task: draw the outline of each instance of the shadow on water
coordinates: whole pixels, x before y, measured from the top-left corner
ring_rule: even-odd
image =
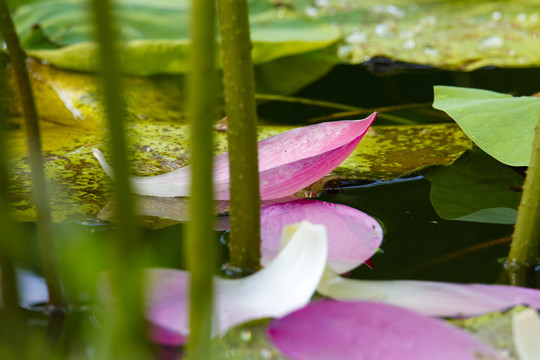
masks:
[[[513,230],[513,225],[489,224],[441,219],[434,210],[429,199],[430,182],[421,176],[413,179],[385,184],[363,185],[341,189],[337,195],[327,196],[320,199],[354,207],[369,214],[380,221],[384,230],[384,239],[379,252],[373,256],[374,270],[362,266],[352,271],[351,277],[367,279],[412,279],[442,281],[494,283],[498,278],[502,268],[499,260],[507,256],[509,248],[509,237]],[[478,249],[477,244],[486,244],[485,248]]]

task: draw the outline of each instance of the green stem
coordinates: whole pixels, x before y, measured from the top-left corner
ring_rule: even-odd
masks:
[[[191,221],[188,225],[187,250],[187,266],[191,276],[190,287],[190,311],[189,322],[190,332],[186,356],[190,359],[209,359],[212,326],[213,294],[213,277],[216,266],[216,241],[213,225],[214,216],[212,171],[213,167],[213,123],[217,116],[217,76],[215,60],[216,36],[216,17],[215,0],[192,0],[191,46],[190,53],[190,71],[188,81],[188,110],[191,121],[192,135],[192,184],[190,201]]]
[[[231,183],[230,218],[231,223],[230,238],[230,265],[232,269],[248,272],[257,270],[260,266],[260,203],[257,146],[256,109],[254,90],[253,70],[250,50],[251,46],[248,16],[248,6],[246,0],[218,0],[219,10],[220,30],[222,41],[222,53],[227,117],[228,115],[228,133]]]
[[[9,214],[9,201],[6,191],[0,191],[0,228],[2,231],[0,234],[0,281],[2,301],[5,314],[9,315],[13,312],[17,313],[19,303],[18,288],[16,280],[13,259],[14,248],[16,241],[14,232],[15,230]],[[7,127],[6,90],[5,85],[7,81],[5,63],[2,58],[4,54],[0,53],[0,154],[7,154],[7,147],[5,143],[5,130]],[[7,189],[9,175],[7,159],[5,156],[0,156],[0,189]],[[9,320],[4,322],[9,324]]]
[[[348,111],[363,112],[368,112],[370,109],[365,109],[353,106],[337,103],[325,101],[306,98],[287,96],[283,95],[271,94],[264,94],[259,93],[255,94],[255,99],[261,100],[278,101],[282,102],[295,103],[335,109]]]
[[[20,44],[5,0],[0,0],[0,29],[10,55],[21,99],[26,130],[32,176],[32,188],[36,206],[37,218],[36,223],[39,246],[42,258],[45,278],[49,293],[49,300],[51,304],[59,309],[65,307],[65,302],[59,274],[51,213],[50,208],[44,170],[44,163],[41,151],[41,141],[38,117],[29,76],[26,66],[26,55]]]
[[[13,258],[17,241],[14,224],[11,220],[9,213],[9,201],[6,191],[0,191],[0,229],[2,229],[0,236],[0,288],[4,318],[0,325],[0,339],[3,343],[3,347],[12,349],[13,353],[22,346],[25,338],[23,333],[22,325],[24,321],[19,306],[19,294]],[[7,113],[6,104],[7,98],[5,89],[6,79],[6,62],[3,58],[4,54],[0,52],[0,154],[7,154],[7,147],[5,141],[5,130],[7,127]],[[9,176],[8,165],[8,161],[6,156],[0,156],[0,189],[7,189]]]
[[[403,125],[412,125],[416,124],[415,122],[401,117],[384,113],[384,112],[411,109],[431,106],[431,103],[407,104],[374,108],[363,108],[344,104],[312,99],[280,95],[272,94],[255,94],[255,98],[259,100],[264,100],[285,102],[316,106],[342,110],[346,111],[310,119],[309,122],[319,122],[331,120],[342,119],[348,117],[353,117],[379,112],[378,117]]]
[[[336,120],[350,118],[348,119],[354,118],[365,115],[370,114],[376,111],[379,112],[378,118],[385,119],[400,125],[417,125],[418,123],[403,117],[389,114],[384,112],[385,111],[401,110],[397,108],[400,106],[394,107],[384,107],[380,108],[366,109],[359,111],[353,111],[341,112],[309,119],[308,121],[312,123],[322,122],[327,121],[332,121]],[[409,108],[413,108],[412,106]]]
[[[114,358],[148,358],[144,344],[146,342],[145,325],[143,318],[143,289],[141,271],[142,261],[140,232],[135,214],[134,201],[131,190],[129,158],[127,152],[127,144],[125,124],[124,100],[122,95],[121,78],[118,62],[116,45],[117,33],[113,24],[111,4],[106,0],[92,0],[91,4],[93,15],[96,38],[99,45],[99,56],[105,107],[106,111],[111,153],[114,170],[114,195],[116,206],[117,230],[114,245],[114,255],[111,277],[113,288],[118,301],[116,316],[113,323],[115,333],[111,343]]]
[[[538,247],[540,239],[540,120],[536,127],[531,161],[527,171],[516,224],[513,236],[510,252],[506,262],[506,266],[509,272],[511,285],[535,287],[535,274],[534,270],[537,265]]]

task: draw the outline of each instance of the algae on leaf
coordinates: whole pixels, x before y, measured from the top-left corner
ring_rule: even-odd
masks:
[[[470,142],[462,132],[453,124],[440,125],[377,127],[367,133],[361,143],[349,158],[323,181],[331,179],[367,179],[371,180],[390,179],[433,165],[449,165],[470,147]],[[91,148],[104,143],[106,134],[98,132],[94,133],[74,128],[71,133],[63,132],[60,140],[56,132],[65,128],[59,125],[52,125],[43,129],[44,149],[47,153],[46,162],[47,173],[56,185],[53,192],[53,213],[55,221],[78,220],[94,217],[109,200],[107,192],[108,179],[93,156]],[[155,122],[141,119],[130,124],[131,140],[136,175],[156,175],[177,169],[189,163],[187,136],[188,126],[169,122]],[[13,212],[18,219],[32,221],[35,215],[29,191],[29,167],[24,157],[20,155],[12,165],[14,172],[10,192],[14,201]],[[21,155],[25,148],[23,129],[15,129],[10,132],[10,146],[19,148]],[[259,138],[264,138],[292,128],[286,127],[264,126],[259,128]],[[226,134],[217,132],[215,136],[216,140],[216,152],[226,151]]]
[[[374,127],[366,136],[360,145],[343,164],[334,171],[338,178],[345,179],[390,180],[406,174],[422,170],[426,167],[434,165],[450,165],[463,153],[471,148],[471,142],[459,128],[453,124],[434,124],[430,125],[394,126]]]
[[[96,81],[92,75],[63,71],[30,60],[29,65],[41,123],[47,173],[54,185],[51,193],[54,218],[56,222],[94,218],[109,201],[107,191],[108,179],[91,153],[91,147],[101,147],[107,138],[103,128],[103,113]],[[175,170],[190,163],[188,135],[189,127],[182,123],[184,117],[182,88],[177,77],[154,76],[145,78],[126,77],[126,110],[129,120],[130,144],[135,175],[152,176]],[[440,125],[375,127],[368,132],[360,145],[344,163],[321,181],[322,185],[330,179],[360,179],[373,180],[390,179],[434,165],[449,165],[471,146],[471,142],[454,123]],[[16,96],[12,95],[10,103],[11,121],[8,137],[13,169],[10,191],[14,214],[19,220],[34,221],[35,211],[31,200],[29,178],[30,171],[26,156],[26,144],[23,125],[20,116],[22,110]],[[292,126],[259,126],[259,140],[292,129]],[[215,154],[227,152],[226,134],[218,131],[215,135]]]

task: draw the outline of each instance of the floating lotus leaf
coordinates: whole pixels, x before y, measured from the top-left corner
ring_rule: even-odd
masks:
[[[130,74],[145,75],[160,73],[186,73],[189,42],[189,0],[172,2],[164,0],[121,0],[116,3],[116,13],[121,41],[119,53],[123,71]],[[86,0],[61,0],[59,1],[45,1],[20,7],[16,11],[14,20],[23,43],[31,55],[44,59],[57,66],[73,70],[94,71],[97,67],[96,45],[93,41],[91,14],[88,9]],[[265,63],[278,58],[304,53],[327,47],[339,40],[339,30],[324,22],[316,22],[304,16],[290,16],[283,18],[276,16],[274,7],[266,2],[251,1],[251,18],[252,56],[254,64]]]
[[[501,1],[423,0],[418,1],[400,0],[360,0],[350,1],[330,0],[323,6],[315,7],[305,0],[305,7],[295,5],[300,10],[306,11],[319,21],[332,21],[344,32],[343,42],[338,54],[340,58],[350,63],[361,63],[375,56],[385,56],[397,61],[427,65],[454,70],[472,70],[485,66],[513,67],[538,66],[540,62],[540,49],[538,45],[538,31],[540,23],[540,5],[536,0],[507,2]]]
[[[384,56],[397,61],[421,64],[455,70],[471,70],[490,65],[502,67],[528,67],[540,65],[540,49],[537,45],[540,22],[540,4],[534,0],[526,0],[509,2],[493,0],[481,2],[426,0],[412,2],[407,0],[330,0],[317,2],[306,0],[285,1],[251,0],[249,4],[253,44],[253,58],[256,65],[283,57],[322,49],[340,39],[340,45],[332,54],[332,62],[358,64],[377,56]],[[164,0],[123,0],[117,2],[117,17],[123,43],[120,53],[124,71],[135,74],[176,73],[185,71],[187,48],[187,0],[172,2]],[[17,8],[15,20],[24,45],[33,55],[65,68],[79,70],[93,70],[96,65],[95,48],[92,42],[89,15],[82,0],[64,0],[60,1],[45,1]]]
[[[456,121],[467,135],[483,150],[501,162],[513,166],[528,166],[530,161],[535,127],[539,121],[540,111],[540,98],[524,96],[520,97],[512,97],[511,95],[478,89],[443,86],[435,86],[435,99],[433,107],[444,111]]]
[[[375,127],[365,135],[361,144],[343,164],[326,178],[331,179],[368,179],[373,180],[394,178],[431,165],[449,165],[471,146],[469,141],[455,124],[438,125]],[[100,130],[92,131],[50,123],[43,123],[42,132],[47,174],[53,185],[51,191],[53,214],[56,221],[92,218],[108,203],[108,178],[92,154],[92,147],[105,145],[105,134]],[[188,125],[163,122],[149,122],[143,119],[129,124],[133,165],[137,175],[156,175],[177,169],[189,163]],[[26,146],[24,128],[11,129],[8,137],[10,148],[14,151],[15,158],[11,165],[12,179],[10,190],[14,214],[19,220],[30,221],[35,220],[35,210],[31,200],[30,187],[30,167],[25,154]],[[266,126],[259,128],[259,137],[264,138],[290,128]],[[226,133],[215,133],[216,152],[226,151]]]
[[[51,183],[53,213],[55,221],[78,220],[95,217],[108,202],[107,190],[109,181],[92,154],[91,147],[98,147],[105,150],[106,138],[100,91],[93,75],[61,71],[30,60],[29,65],[41,123],[43,146],[46,164],[46,171]],[[129,77],[124,79],[125,84],[129,135],[135,175],[157,175],[172,171],[189,164],[189,127],[181,123],[184,119],[182,86],[178,79],[158,76],[146,78]],[[329,179],[366,179],[370,180],[391,179],[433,165],[449,165],[471,146],[470,140],[453,124],[437,125],[375,127],[366,134],[361,144],[343,164],[321,181],[321,185]],[[12,181],[10,188],[14,214],[20,221],[34,221],[35,210],[31,200],[30,171],[26,149],[26,141],[19,100],[13,94],[9,103],[11,115],[8,138],[11,158]],[[292,126],[259,126],[259,140],[292,129]],[[215,131],[215,154],[227,151],[226,133]]]
[[[517,216],[517,209],[521,196],[521,188],[524,178],[514,170],[502,164],[476,147],[468,156],[460,159],[448,167],[435,168],[424,174],[431,183],[430,198],[434,208],[440,217],[446,219],[492,223],[511,224],[515,223]]]

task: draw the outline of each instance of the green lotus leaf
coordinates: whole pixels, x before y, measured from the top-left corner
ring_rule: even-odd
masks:
[[[186,73],[189,42],[188,33],[189,15],[188,11],[189,1],[185,0],[174,2],[159,0],[121,0],[116,3],[116,14],[121,41],[119,49],[119,56],[123,71],[128,74],[147,75],[162,73]],[[23,44],[30,55],[43,59],[59,67],[72,70],[93,71],[98,67],[96,54],[97,48],[93,40],[92,24],[86,1],[80,0],[41,1],[18,8],[14,19]],[[253,64],[261,64],[280,58],[309,52],[325,48],[336,42],[340,35],[336,28],[324,22],[316,22],[305,17],[293,16],[282,18],[275,15],[275,10],[271,5],[263,6],[252,4],[251,19],[252,54]]]
[[[455,124],[451,124],[417,126],[376,127],[365,136],[361,144],[346,161],[324,180],[335,179],[389,179],[436,164],[449,164],[471,145]],[[95,217],[108,202],[108,188],[109,180],[93,156],[91,148],[104,145],[106,135],[101,131],[91,132],[85,129],[78,129],[55,124],[50,124],[42,128],[42,132],[47,174],[53,186],[51,195],[54,221],[78,220]],[[189,163],[188,125],[139,120],[130,123],[129,127],[134,170],[136,175],[156,175],[176,169]],[[13,202],[13,213],[19,220],[33,221],[35,216],[30,189],[30,167],[27,159],[24,155],[25,141],[23,129],[14,129],[9,132],[10,147],[21,150],[11,165],[12,179],[9,191]],[[292,128],[293,127],[261,126],[259,130],[259,138],[264,138]],[[216,154],[227,150],[225,133],[217,132],[215,136]],[[417,142],[418,153],[408,147],[409,142]],[[414,137],[421,133],[426,134],[422,140]],[[402,140],[392,147],[391,145],[395,138]],[[443,139],[453,139],[448,143],[444,143]],[[397,154],[409,153],[409,157]],[[452,141],[457,138],[458,145]],[[433,139],[429,134],[436,135]]]
[[[332,63],[358,64],[377,56],[384,56],[397,61],[421,64],[447,69],[467,71],[490,65],[502,67],[530,67],[540,65],[540,49],[537,45],[537,33],[540,22],[540,4],[534,0],[524,0],[516,2],[486,1],[479,2],[426,0],[411,2],[407,0],[355,0],[351,1],[331,0],[320,2],[301,0],[280,3],[263,0],[249,0],[254,63],[259,64],[280,58],[323,49],[341,39],[339,46],[333,53]],[[188,41],[187,0],[172,2],[161,0],[122,0],[117,2],[116,12],[122,43],[120,54],[124,71],[133,74],[177,73],[185,71]],[[32,3],[18,8],[14,16],[18,30],[29,53],[63,68],[88,71],[96,68],[95,47],[92,43],[92,28],[85,2],[81,0],[61,0]]]
[[[513,97],[509,95],[485,90],[444,86],[435,86],[435,99],[433,107],[444,111],[455,120],[466,134],[483,150],[501,162],[513,166],[527,166],[530,161],[535,127],[539,121],[540,111],[540,98],[534,97]]]
[[[352,1],[330,0],[318,6],[314,5],[311,0],[294,1],[295,8],[310,15],[314,20],[335,23],[343,33],[343,41],[338,54],[343,61],[354,64],[361,63],[375,56],[384,56],[397,61],[434,66],[451,70],[468,71],[491,65],[501,67],[525,67],[538,66],[540,62],[540,49],[537,45],[538,41],[538,27],[540,23],[540,3],[534,0],[510,1],[489,0],[485,1],[441,0],[356,0]]]
[[[517,216],[517,209],[521,196],[521,187],[523,183],[523,177],[512,169],[502,164],[477,148],[455,162],[452,166],[435,168],[428,171],[425,176],[431,183],[430,199],[435,210],[441,218],[465,221],[492,223],[511,224],[515,223]]]

